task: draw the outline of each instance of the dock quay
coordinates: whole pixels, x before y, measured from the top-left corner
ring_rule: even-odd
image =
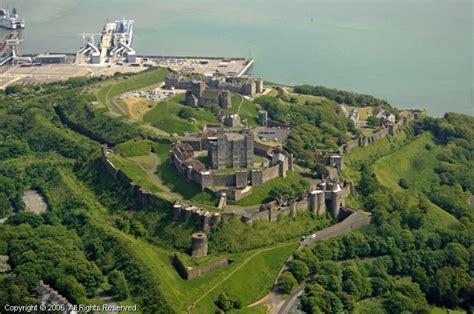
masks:
[[[30,58],[35,61],[39,56],[47,62],[51,61],[53,63],[45,63],[21,64],[15,65],[7,64],[0,66],[0,89],[5,89],[7,86],[16,84],[27,85],[33,85],[52,82],[77,77],[111,76],[117,72],[123,72],[134,73],[142,71],[153,66],[168,68],[174,71],[186,73],[195,73],[205,75],[211,75],[216,73],[220,73],[229,77],[239,77],[248,73],[254,63],[254,59],[240,58],[219,57],[179,56],[168,56],[146,55],[137,56],[135,63],[120,63],[104,64],[76,63],[76,53],[71,53],[52,52],[47,54],[23,54],[23,58]]]

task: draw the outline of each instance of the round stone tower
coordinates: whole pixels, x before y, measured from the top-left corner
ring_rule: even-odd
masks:
[[[207,256],[208,250],[208,240],[207,236],[205,232],[197,232],[193,234],[192,235],[192,256],[195,257],[200,257]]]

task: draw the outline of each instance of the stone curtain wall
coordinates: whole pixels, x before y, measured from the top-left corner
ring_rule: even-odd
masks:
[[[341,145],[338,149],[340,153],[344,152],[348,153],[353,149],[357,147],[364,147],[375,141],[382,139],[388,135],[395,135],[402,126],[407,124],[416,118],[415,115],[409,115],[409,116],[400,120],[394,124],[390,125],[387,127],[369,136],[362,135],[356,140],[351,141],[345,144]]]

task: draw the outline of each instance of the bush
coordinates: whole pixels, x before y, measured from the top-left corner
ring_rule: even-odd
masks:
[[[112,286],[111,290],[114,295],[116,295],[117,299],[120,301],[127,299],[129,296],[129,290],[127,282],[123,273],[123,272],[117,270],[113,270],[109,276],[108,281],[111,286]]]
[[[183,119],[191,119],[189,118],[193,117],[193,113],[191,109],[187,108],[183,108],[185,109],[181,109],[178,113],[178,116]]]
[[[297,281],[300,282],[304,280],[310,273],[309,269],[305,263],[299,260],[292,260],[289,266],[289,270]]]
[[[409,187],[409,185],[406,179],[402,178],[399,181],[399,186],[403,188],[404,189],[408,189]]]
[[[228,312],[233,309],[238,309],[242,307],[241,301],[235,296],[229,294],[223,293],[221,293],[218,297],[215,302],[216,306],[221,310],[225,312]]]
[[[44,221],[42,217],[32,212],[21,211],[18,213],[8,218],[7,223],[11,225],[15,225],[16,226],[22,224],[28,224],[32,226],[33,227],[37,227],[41,225]]]

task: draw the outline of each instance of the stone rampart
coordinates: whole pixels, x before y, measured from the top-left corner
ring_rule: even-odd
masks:
[[[351,141],[339,147],[339,151],[348,153],[353,149],[357,147],[363,147],[367,146],[376,141],[382,139],[388,135],[394,136],[402,126],[407,125],[411,121],[418,118],[420,116],[415,114],[407,113],[403,118],[394,124],[390,124],[386,127],[384,127],[379,131],[371,135],[365,136],[367,135],[361,135],[357,140]]]
[[[180,275],[185,279],[190,280],[201,276],[205,274],[216,270],[229,265],[229,259],[225,258],[200,266],[192,267],[186,267],[179,257],[176,253],[173,258],[173,262]]]
[[[173,210],[173,217],[175,216],[174,203],[173,201],[165,199],[152,193],[141,187],[130,179],[122,170],[116,168],[111,161],[106,157],[109,152],[107,147],[105,144],[102,149],[101,159],[107,170],[116,180],[126,187],[130,194],[137,198],[138,202],[143,205],[152,205],[162,209]],[[189,216],[185,216],[185,209],[182,210],[183,214],[177,215],[178,220],[182,218],[187,221],[192,220],[202,225],[204,230],[208,230],[212,225],[217,224],[220,220],[220,213],[212,213],[208,211],[197,208],[193,208],[196,209],[192,211]]]

